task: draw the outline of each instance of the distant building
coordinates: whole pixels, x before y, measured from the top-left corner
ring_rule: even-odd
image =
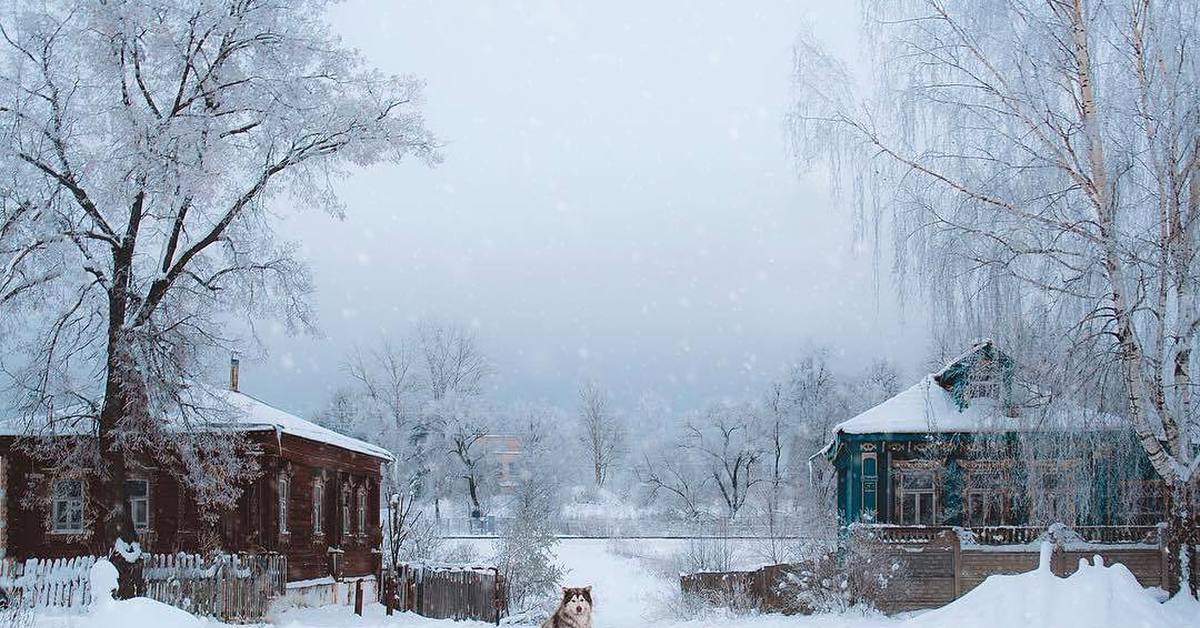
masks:
[[[477,443],[489,457],[497,470],[497,486],[500,492],[505,493],[513,491],[517,484],[518,465],[524,452],[520,438],[514,435],[506,434],[490,434],[482,437]]]

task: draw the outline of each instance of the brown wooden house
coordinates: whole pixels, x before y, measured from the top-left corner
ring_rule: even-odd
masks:
[[[372,576],[379,572],[381,556],[380,485],[382,466],[394,459],[385,449],[343,435],[280,410],[237,390],[236,361],[231,371],[230,389],[212,391],[228,408],[222,413],[221,428],[239,431],[258,447],[259,477],[246,486],[236,508],[220,513],[217,525],[202,523],[195,501],[169,470],[153,459],[131,462],[126,494],[144,553],[206,553],[212,551],[285,554],[289,588],[330,586],[341,580]],[[0,431],[0,553],[18,559],[108,554],[96,507],[100,497],[97,483],[36,462],[19,447],[18,430]]]

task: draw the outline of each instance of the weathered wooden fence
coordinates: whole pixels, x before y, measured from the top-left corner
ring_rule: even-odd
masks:
[[[901,566],[903,575],[880,592],[875,602],[884,611],[891,612],[937,607],[959,598],[993,575],[1022,573],[1035,569],[1039,563],[1040,541],[1047,540],[1054,544],[1050,566],[1052,572],[1063,578],[1077,571],[1080,560],[1101,556],[1106,564],[1122,563],[1143,586],[1174,590],[1178,585],[1178,576],[1172,570],[1174,557],[1168,549],[1160,529],[1152,526],[1098,526],[1051,530],[1017,527],[972,529],[927,527],[920,530],[929,536],[918,540],[912,530],[901,527],[881,526],[872,531],[886,552]]]
[[[878,565],[895,565],[895,576],[886,586],[867,592],[866,598],[886,612],[938,607],[961,597],[991,575],[1022,573],[1036,568],[1039,562],[1039,541],[1046,529],[1001,528],[969,530],[940,527],[880,527],[872,532],[873,549],[879,556]],[[1098,528],[1069,531],[1055,541],[1050,569],[1061,577],[1076,572],[1080,559],[1100,555],[1107,564],[1120,563],[1127,567],[1143,586],[1174,590],[1179,584],[1174,554],[1168,550],[1156,527],[1105,531]],[[769,612],[805,612],[804,603],[797,600],[797,584],[815,569],[813,564],[771,565],[757,570],[684,574],[679,578],[682,591],[722,606],[757,609]],[[1193,550],[1194,574],[1200,566],[1200,559]],[[854,565],[843,565],[842,570],[857,569]]]
[[[500,619],[507,614],[507,591],[504,580],[495,568],[442,565],[406,564],[400,566],[395,574],[385,578],[383,602],[398,610],[414,612],[425,617],[484,621],[498,624]]]
[[[215,617],[225,621],[249,622],[262,619],[274,598],[284,593],[286,582],[286,557],[282,555],[217,555],[206,557],[182,554],[151,555],[143,561],[143,570],[147,583],[146,596],[198,615]]]
[[[741,610],[757,610],[767,612],[793,613],[799,611],[796,603],[787,594],[788,589],[780,585],[791,580],[794,573],[802,569],[796,565],[778,564],[763,567],[755,570],[720,572],[703,572],[680,575],[682,593],[703,598],[708,604]]]
[[[146,555],[139,561],[147,586],[145,596],[201,616],[210,616],[229,622],[245,622],[261,620],[274,597],[284,594],[286,579],[286,557],[279,555],[213,555],[165,554]],[[84,607],[92,602],[88,572],[98,557],[85,556],[63,559],[18,561],[10,559],[0,560],[0,587],[7,591],[13,601],[27,607]]]

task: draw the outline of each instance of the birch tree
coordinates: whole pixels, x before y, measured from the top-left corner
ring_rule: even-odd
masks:
[[[822,159],[854,199],[862,224],[877,225],[876,239],[890,227],[897,271],[952,317],[975,316],[985,299],[1007,296],[1020,317],[1039,317],[1067,337],[1071,361],[1108,369],[1119,381],[1122,411],[1151,464],[1172,489],[1171,542],[1196,541],[1194,520],[1187,511],[1186,489],[1200,467],[1193,377],[1200,313],[1196,218],[1200,207],[1200,55],[1195,54],[1200,4],[1177,0],[1053,0],[1037,3],[1002,0],[983,4],[958,0],[866,1],[865,5],[872,90],[857,95],[845,66],[807,39],[796,48],[799,94],[792,117],[794,146],[804,166]],[[1185,550],[1180,565],[1187,573]]]
[[[206,439],[193,418],[211,419],[189,388],[213,353],[224,354],[236,340],[228,329],[235,316],[275,316],[297,327],[308,326],[308,276],[292,245],[275,237],[273,213],[295,205],[342,215],[332,184],[350,167],[414,157],[435,161],[435,145],[419,113],[420,83],[409,77],[388,76],[367,68],[360,56],[344,47],[322,21],[326,0],[79,0],[51,3],[16,0],[0,11],[0,162],[17,165],[12,175],[16,203],[28,202],[55,226],[57,260],[67,283],[56,288],[65,298],[41,304],[43,324],[27,350],[33,356],[19,380],[30,416],[48,416],[52,407],[82,407],[76,417],[95,438],[81,464],[91,466],[103,492],[103,539],[111,545],[137,539],[123,494],[127,463],[136,457],[179,457],[185,487],[222,507],[236,500],[239,481],[254,472],[227,436]],[[123,568],[121,595],[131,595],[130,580]]]

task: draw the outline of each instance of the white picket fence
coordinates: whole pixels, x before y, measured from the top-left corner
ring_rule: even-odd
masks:
[[[286,557],[281,555],[239,555],[219,554],[208,556],[181,553],[144,555],[140,564],[146,584],[145,596],[201,616],[210,616],[226,621],[254,621],[262,618],[273,599],[286,591]],[[83,556],[57,559],[0,560],[0,587],[6,591],[13,603],[32,608],[65,607],[84,607],[92,602],[88,572],[98,557]]]

